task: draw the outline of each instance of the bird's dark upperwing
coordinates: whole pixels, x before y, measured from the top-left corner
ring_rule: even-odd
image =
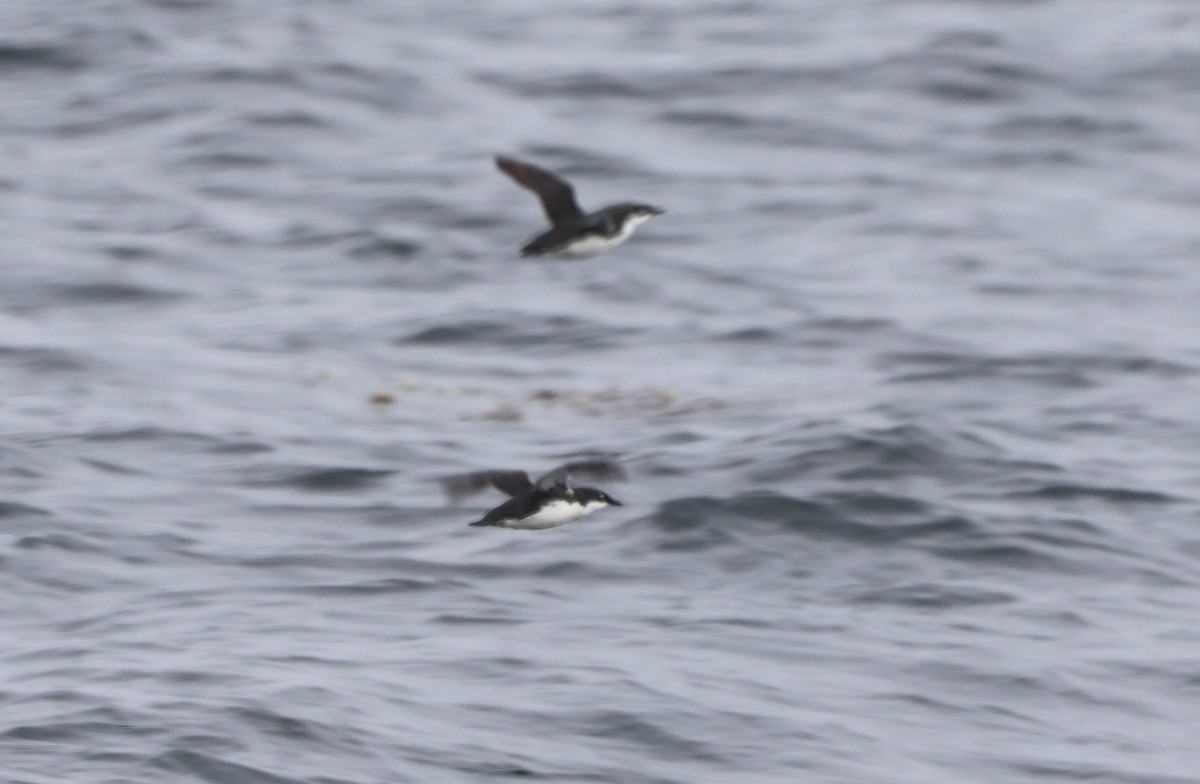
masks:
[[[536,482],[536,487],[545,489],[558,484],[566,484],[571,479],[575,478],[598,481],[617,481],[626,479],[626,474],[619,464],[611,461],[597,459],[567,463],[554,469],[539,477]]]
[[[483,491],[489,487],[494,487],[510,497],[535,488],[526,471],[505,471],[493,470],[476,472],[448,477],[441,480],[443,488],[452,501]]]
[[[496,156],[495,160],[497,167],[520,185],[536,193],[551,224],[558,226],[571,223],[582,218],[583,214],[575,199],[573,187],[565,180],[539,167],[505,156]]]

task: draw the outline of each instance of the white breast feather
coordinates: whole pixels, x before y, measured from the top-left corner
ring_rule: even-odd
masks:
[[[507,527],[530,529],[541,529],[555,527],[579,518],[595,510],[599,506],[591,504],[582,505],[561,500],[556,500],[549,503],[535,514],[510,523]]]
[[[584,258],[600,254],[622,243],[629,238],[637,226],[649,219],[650,215],[633,215],[625,223],[620,232],[610,237],[606,237],[599,235],[589,235],[558,252],[558,255],[575,258]]]

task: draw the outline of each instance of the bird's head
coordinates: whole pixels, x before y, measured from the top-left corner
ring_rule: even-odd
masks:
[[[664,214],[667,210],[657,207],[641,203],[630,202],[620,205],[624,210],[627,215],[640,218],[644,220]]]
[[[599,508],[606,506],[623,506],[623,504],[603,491],[593,488],[575,488],[575,499],[586,507]]]

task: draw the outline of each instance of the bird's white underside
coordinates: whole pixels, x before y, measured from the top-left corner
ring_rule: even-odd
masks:
[[[630,216],[617,234],[609,237],[597,235],[589,235],[561,250],[555,252],[555,255],[572,258],[585,258],[598,255],[611,249],[622,243],[630,237],[637,226],[649,219],[651,215],[635,215]]]
[[[517,520],[510,520],[503,523],[503,527],[522,529],[543,529],[555,527],[579,518],[608,505],[602,502],[592,501],[585,505],[563,500],[554,500],[533,515]]]

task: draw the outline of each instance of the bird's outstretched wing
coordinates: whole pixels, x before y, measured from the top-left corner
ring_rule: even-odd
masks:
[[[526,471],[488,470],[447,477],[440,480],[444,490],[452,501],[480,492],[490,487],[494,487],[507,495],[512,496],[533,489],[534,485]]]
[[[532,191],[537,195],[550,222],[556,227],[582,219],[583,213],[575,199],[574,190],[570,183],[555,175],[539,167],[499,154],[495,159],[497,167],[521,186]]]
[[[572,479],[581,479],[599,481],[617,481],[626,479],[626,474],[619,464],[608,460],[594,459],[568,463],[558,467],[539,477],[536,481],[536,487],[545,489],[560,484],[569,484]]]

